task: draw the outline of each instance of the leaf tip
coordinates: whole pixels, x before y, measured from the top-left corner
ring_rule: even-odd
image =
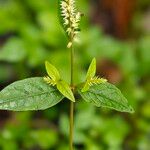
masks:
[[[92,66],[96,68],[96,58],[94,57],[91,62],[91,66]]]
[[[75,98],[73,93],[68,83],[63,80],[59,81],[57,83],[57,88],[60,92],[61,93],[67,98],[73,102],[75,102]]]
[[[49,63],[46,59],[45,64],[46,67],[48,63],[49,65]]]
[[[75,101],[74,95],[71,100],[72,102],[76,102]]]
[[[73,102],[75,102],[75,98],[73,92],[70,91],[70,95],[67,96],[66,94],[66,97]]]
[[[92,61],[95,63],[96,63],[96,58],[94,57]]]

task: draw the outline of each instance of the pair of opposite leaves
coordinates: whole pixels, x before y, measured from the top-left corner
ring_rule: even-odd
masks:
[[[55,105],[61,101],[65,97],[69,99],[74,102],[75,100],[74,95],[69,84],[62,80],[58,71],[55,67],[48,62],[46,61],[45,66],[46,64],[46,69],[49,76],[50,77],[44,77],[44,81],[42,77],[40,77],[30,78],[15,82],[3,89],[0,93],[0,109],[11,110],[16,111],[39,110],[41,110],[46,109]],[[75,88],[77,88],[76,90],[81,97],[87,102],[92,104],[98,107],[106,107],[114,109],[123,112],[133,112],[133,108],[129,105],[126,99],[122,94],[119,89],[118,89],[113,85],[107,82],[106,79],[95,77],[96,71],[96,62],[95,58],[94,58],[91,63],[88,70],[86,77],[86,81],[82,84],[81,84]]]
[[[44,77],[44,80],[49,84],[53,86],[57,85],[56,86],[57,88],[60,92],[61,93],[67,98],[72,101],[75,102],[74,94],[73,93],[71,89],[71,88],[68,83],[61,79],[59,72],[54,66],[47,61],[45,63],[46,70],[49,76],[50,77]],[[94,84],[97,84],[104,83],[108,80],[101,78],[95,77],[96,71],[96,59],[94,58],[91,63],[88,70],[86,77],[86,82],[82,85],[84,85],[82,89],[82,92],[86,92],[90,87],[91,86]]]

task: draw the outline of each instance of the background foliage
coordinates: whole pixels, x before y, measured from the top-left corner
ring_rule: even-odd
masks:
[[[106,109],[100,109],[89,105],[79,99],[76,105],[75,124],[75,144],[77,150],[116,150],[127,149],[148,150],[150,141],[150,103],[149,99],[150,85],[150,57],[150,26],[149,22],[150,14],[150,6],[148,0],[136,0],[133,7],[130,6],[130,0],[125,6],[133,10],[126,13],[131,17],[126,17],[123,13],[123,23],[118,25],[116,20],[120,17],[115,15],[114,11],[119,12],[119,7],[113,6],[104,4],[99,5],[98,1],[93,2],[89,1],[78,1],[79,10],[85,14],[81,24],[82,32],[76,46],[76,82],[82,81],[85,77],[86,70],[92,58],[96,56],[98,61],[97,71],[99,75],[106,78],[111,82],[117,85],[121,90],[135,110],[133,115],[124,113],[120,113]],[[0,90],[13,81],[34,76],[46,76],[44,65],[44,61],[47,60],[55,64],[61,73],[64,79],[68,81],[70,73],[69,64],[69,52],[66,48],[66,39],[58,22],[57,15],[57,4],[55,0],[44,0],[40,1],[34,0],[1,0],[0,4]],[[63,102],[48,110],[35,112],[15,112],[0,111],[0,149],[5,150],[64,150],[68,150],[68,119],[69,103]],[[96,7],[95,2],[100,7],[99,12],[96,12]],[[114,16],[113,17],[109,14],[111,11]],[[108,0],[103,1],[109,4]]]

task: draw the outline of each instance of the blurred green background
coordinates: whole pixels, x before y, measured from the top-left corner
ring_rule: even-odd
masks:
[[[97,74],[108,79],[112,83],[119,87],[135,110],[134,114],[121,113],[107,109],[95,107],[85,103],[80,99],[76,104],[74,137],[75,149],[78,150],[150,150],[150,0],[78,0],[77,3],[79,10],[84,13],[81,25],[82,30],[77,40],[75,48],[76,50],[76,65],[75,69],[76,79],[76,83],[80,82],[84,80],[86,71],[92,58],[96,56],[98,64],[97,67]],[[67,40],[59,24],[57,16],[57,0],[0,0],[0,90],[14,81],[29,77],[38,76],[45,76],[44,60],[48,60],[56,66],[60,71],[64,79],[68,81],[70,73],[69,56],[69,50],[66,49]],[[18,112],[0,111],[0,150],[68,150],[68,136],[69,122],[68,118],[69,108],[69,102],[64,101],[52,108],[44,111],[28,112]]]

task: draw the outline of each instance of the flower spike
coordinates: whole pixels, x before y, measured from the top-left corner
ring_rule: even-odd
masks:
[[[77,12],[75,4],[75,0],[59,0],[59,7],[60,7],[59,9],[61,21],[62,25],[70,40],[73,40],[76,35],[80,31],[79,27],[82,14],[79,12]],[[69,44],[68,46],[67,46],[69,49],[69,46],[70,45],[71,47],[72,44]]]
[[[46,76],[43,78],[46,83],[50,85],[54,86],[58,83],[50,78],[51,77]]]

